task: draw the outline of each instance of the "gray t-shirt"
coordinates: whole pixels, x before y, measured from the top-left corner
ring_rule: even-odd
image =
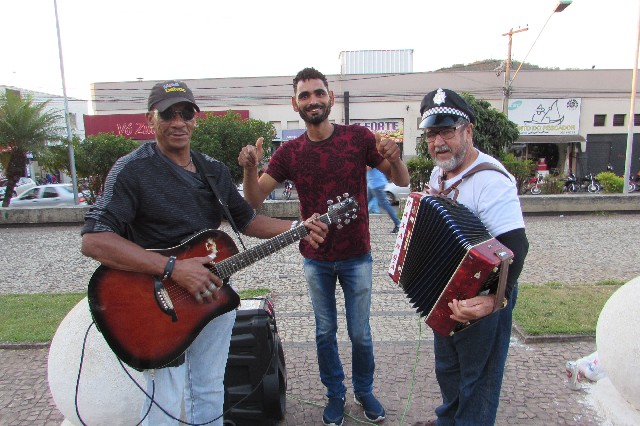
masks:
[[[199,173],[190,173],[171,162],[158,150],[155,142],[149,142],[117,161],[107,176],[104,192],[86,214],[81,234],[93,232],[113,232],[126,238],[147,249],[161,249],[173,247],[201,230],[218,228],[223,218],[223,210],[206,181],[203,181]],[[238,192],[226,165],[205,155],[206,173],[213,175],[219,195],[226,204],[240,232],[255,218],[255,212]]]

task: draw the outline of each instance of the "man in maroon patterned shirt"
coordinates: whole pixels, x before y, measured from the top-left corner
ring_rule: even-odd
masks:
[[[334,102],[334,96],[324,75],[313,68],[304,68],[293,80],[294,95],[291,100],[293,108],[305,122],[306,132],[296,139],[285,143],[274,153],[264,174],[258,178],[258,165],[264,154],[260,137],[255,146],[249,145],[243,148],[239,156],[239,163],[244,169],[244,196],[254,208],[258,208],[278,183],[288,179],[293,181],[298,193],[302,219],[307,218],[316,211],[326,211],[327,201],[346,193],[354,197],[359,204],[358,218],[341,229],[332,229],[319,249],[313,250],[303,241],[299,246],[304,259],[304,270],[315,315],[317,353],[321,380],[327,389],[328,403],[323,412],[323,424],[339,426],[343,423],[346,388],[344,384],[344,372],[339,356],[336,334],[337,330],[336,283],[339,282],[344,294],[347,329],[352,345],[352,383],[356,402],[364,407],[364,414],[369,421],[378,422],[385,418],[385,409],[373,394],[373,377],[375,366],[369,318],[370,313],[372,278],[372,264],[367,203],[366,166],[377,168],[399,186],[409,185],[409,176],[406,165],[401,161],[399,147],[391,140],[382,140],[377,146],[375,137],[367,128],[355,125],[332,124],[328,118]]]

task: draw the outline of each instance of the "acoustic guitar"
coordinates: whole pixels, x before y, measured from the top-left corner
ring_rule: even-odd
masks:
[[[170,279],[162,281],[153,275],[113,269],[102,265],[98,267],[91,277],[88,288],[89,309],[98,328],[115,355],[130,366],[138,370],[160,368],[170,363],[183,353],[209,321],[238,307],[241,299],[228,283],[229,277],[236,272],[309,235],[304,225],[300,225],[240,253],[231,237],[221,230],[204,230],[194,235],[178,246],[161,250],[152,250],[168,256],[176,256],[177,260],[207,256],[212,259],[208,267],[212,272],[223,280],[223,284],[217,291],[217,299],[210,303],[201,304],[188,292]],[[319,218],[325,225],[336,224],[340,228],[354,218],[359,204],[353,197],[342,198],[338,197],[338,201],[330,204],[327,212]]]

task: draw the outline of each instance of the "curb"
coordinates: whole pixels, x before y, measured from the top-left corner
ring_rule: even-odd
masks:
[[[535,343],[553,343],[576,342],[595,342],[596,336],[594,335],[528,335],[519,325],[514,322],[512,326],[512,331],[522,343],[526,344]],[[0,350],[17,350],[36,349],[49,348],[51,341],[45,342],[35,342],[13,343],[6,342],[4,343],[0,343]]]
[[[533,343],[553,343],[576,342],[595,342],[595,335],[528,335],[519,325],[514,322],[512,326],[512,330],[521,342],[526,344]]]
[[[34,349],[38,349],[47,348],[51,345],[51,340],[46,342],[35,342],[13,343],[4,342],[6,343],[0,343],[0,349],[7,350],[17,350]]]

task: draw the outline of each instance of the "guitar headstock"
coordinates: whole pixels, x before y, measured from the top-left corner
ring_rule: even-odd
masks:
[[[343,228],[343,224],[349,224],[352,220],[357,218],[357,212],[359,205],[355,198],[346,193],[341,196],[337,196],[335,201],[333,200],[328,200],[327,203],[329,205],[327,213],[331,223],[337,223],[337,228],[339,229]]]

